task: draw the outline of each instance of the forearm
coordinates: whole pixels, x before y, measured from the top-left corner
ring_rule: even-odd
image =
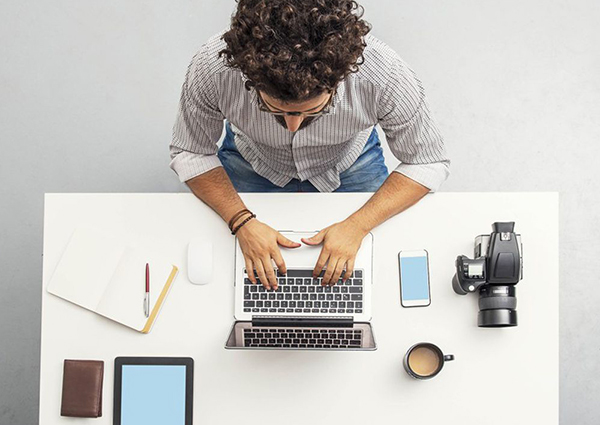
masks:
[[[185,182],[191,190],[198,198],[209,206],[222,217],[226,224],[239,211],[246,207],[237,192],[223,167],[218,167],[204,173]]]
[[[405,210],[415,204],[429,192],[428,188],[401,174],[396,172],[392,172],[381,187],[377,190],[367,203],[349,217],[348,220],[356,224],[365,233],[367,233],[391,217]]]

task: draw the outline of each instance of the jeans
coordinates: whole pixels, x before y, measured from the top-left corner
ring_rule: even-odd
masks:
[[[250,163],[245,160],[238,151],[235,145],[233,132],[227,122],[226,127],[226,135],[218,152],[218,157],[234,186],[238,192],[319,192],[308,180],[303,181],[293,179],[283,187],[278,186],[255,172]],[[381,186],[388,176],[388,171],[384,161],[383,153],[377,132],[374,128],[361,154],[351,166],[340,174],[341,185],[334,192],[374,192]]]

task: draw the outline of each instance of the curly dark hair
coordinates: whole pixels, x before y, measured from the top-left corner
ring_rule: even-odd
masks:
[[[364,10],[353,0],[238,0],[237,10],[232,17],[231,28],[222,36],[228,47],[219,52],[219,57],[224,55],[228,66],[240,69],[247,79],[245,87],[249,90],[253,87],[283,102],[304,101],[334,89],[348,74],[358,71],[358,66],[364,61],[363,54],[365,46],[364,37],[372,28],[362,17]]]

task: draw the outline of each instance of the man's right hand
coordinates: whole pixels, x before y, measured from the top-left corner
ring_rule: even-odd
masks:
[[[243,226],[237,231],[237,235],[240,247],[244,255],[247,273],[249,278],[253,284],[257,283],[255,275],[253,271],[256,270],[258,277],[260,281],[266,289],[277,289],[278,281],[273,268],[272,260],[274,261],[280,273],[285,274],[287,270],[278,245],[288,248],[299,248],[301,244],[290,240],[274,229],[256,219],[252,219]]]

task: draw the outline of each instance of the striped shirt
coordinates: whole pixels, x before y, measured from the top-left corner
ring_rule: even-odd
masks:
[[[225,118],[229,121],[235,136],[235,144],[243,158],[248,161],[256,172],[281,188],[293,179],[308,180],[321,192],[331,192],[340,186],[339,174],[350,167],[359,157],[374,126],[379,123],[384,132],[391,151],[400,162],[395,170],[435,192],[448,177],[450,162],[446,154],[443,140],[431,116],[421,83],[414,73],[391,48],[371,35],[365,37],[364,63],[359,66],[359,71],[348,76],[338,84],[331,106],[326,113],[296,132],[287,131],[271,114],[260,110],[256,90],[245,90],[245,77],[239,70],[228,67],[218,53],[226,46],[219,33],[208,40],[193,57],[186,74],[170,147],[171,161],[170,166],[183,182],[221,165],[217,152]]]

